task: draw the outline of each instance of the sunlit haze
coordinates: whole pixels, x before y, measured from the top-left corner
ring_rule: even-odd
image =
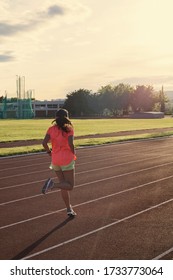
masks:
[[[65,98],[66,94],[81,88],[96,91],[102,86],[109,84],[115,85],[121,82],[133,85],[152,85],[159,90],[163,84],[165,90],[173,90],[173,38],[172,34],[173,20],[173,0],[167,0],[44,0],[32,0],[28,1],[18,0],[1,0],[0,13],[0,97],[6,91],[9,97],[16,95],[16,75],[25,76],[26,84],[26,89],[34,89],[36,98],[42,100]]]

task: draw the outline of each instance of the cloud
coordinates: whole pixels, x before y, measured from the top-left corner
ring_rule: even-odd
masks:
[[[3,40],[14,37],[16,35],[21,34],[28,35],[28,31],[35,31],[39,32],[46,29],[56,27],[62,24],[70,25],[85,21],[91,14],[91,9],[75,0],[71,2],[63,0],[55,1],[57,0],[52,0],[48,1],[44,0],[38,0],[38,4],[32,1],[25,4],[20,0],[16,0],[17,3],[14,6],[14,2],[10,0],[2,0],[2,4],[3,4],[0,8],[0,12],[1,16],[0,21],[0,39],[2,38]],[[13,13],[10,13],[12,9]]]
[[[27,2],[20,0],[13,1],[11,0],[1,0],[4,5],[0,5],[0,56],[1,54],[0,62],[4,61],[5,62],[14,60],[13,54],[4,54],[3,51],[7,51],[15,53],[15,61],[29,61],[37,53],[41,54],[51,50],[53,43],[53,47],[57,42],[63,41],[66,36],[62,30],[65,26],[66,35],[70,28],[70,31],[67,36],[73,37],[72,42],[74,42],[74,32],[70,32],[75,29],[75,24],[78,29],[78,24],[86,21],[91,14],[91,9],[81,3],[77,0],[70,1],[68,0],[38,0],[36,1],[32,0]]]
[[[0,63],[2,63],[12,61],[14,60],[14,56],[11,56],[13,55],[6,53],[2,53],[4,54],[0,54]]]
[[[25,24],[12,24],[1,22],[0,25],[0,36],[7,36],[7,37],[26,30],[32,27],[33,26],[33,22],[31,25],[31,23]]]
[[[0,22],[0,36],[5,37],[13,36],[14,35],[20,32],[24,32],[29,30],[33,30],[34,29],[39,25],[46,22],[46,21],[51,19],[52,17],[61,16],[65,14],[65,10],[64,8],[57,5],[52,5],[54,6],[50,6],[43,12],[39,12],[35,15],[33,19],[26,21],[26,23],[21,20],[21,22],[17,23],[11,23],[3,21]]]
[[[52,5],[54,6],[50,6],[47,11],[47,15],[50,16],[63,15],[65,11],[63,8],[57,5]]]
[[[137,85],[142,85],[140,84],[147,85],[152,85],[157,87],[161,87],[161,86],[166,84],[167,85],[166,87],[168,88],[173,85],[173,76],[169,75],[168,76],[164,75],[160,75],[156,76],[149,76],[129,77],[112,81],[111,84],[117,84],[122,83],[129,84],[134,86]]]
[[[30,9],[21,10],[18,12],[16,7],[14,7],[14,14],[9,13],[9,9],[6,9],[6,17],[0,19],[0,37],[11,37],[19,33],[35,30],[38,27],[46,24],[52,20],[63,18],[65,23],[70,25],[77,22],[85,20],[91,14],[91,10],[85,6],[77,2],[71,3],[63,2],[58,5],[56,3],[43,8],[42,4],[42,10],[37,10],[33,8],[35,7],[30,7]],[[15,20],[18,19],[18,21]]]

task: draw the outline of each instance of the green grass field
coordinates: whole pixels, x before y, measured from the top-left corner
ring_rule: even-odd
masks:
[[[169,128],[173,127],[173,118],[169,118],[157,119],[136,119],[138,120],[132,119],[85,119],[81,120],[77,119],[72,120],[74,127],[76,136],[98,134],[122,131],[129,131],[142,129],[161,128]],[[37,139],[42,139],[44,136],[48,127],[52,124],[50,119],[34,119],[32,120],[0,120],[0,142],[4,142],[20,140]]]
[[[99,119],[73,119],[72,122],[74,126],[75,132],[75,136],[81,136],[86,135],[86,139],[75,140],[75,145],[76,147],[88,145],[96,145],[115,142],[119,141],[123,141],[133,139],[137,139],[155,137],[173,134],[173,119],[168,117],[161,119]],[[47,129],[51,124],[52,119],[34,119],[32,120],[0,120],[0,142],[6,142],[20,140],[38,139],[42,140],[45,134]],[[144,129],[151,129],[153,128],[170,128],[170,132],[166,132],[161,134],[156,133],[154,134],[149,133],[133,135],[134,136],[111,137],[91,138],[87,138],[87,135],[99,134],[106,133],[124,131],[130,131]],[[40,145],[33,146],[22,147],[8,148],[0,148],[0,155],[2,156],[15,154],[22,153],[27,153],[41,151],[43,147]]]

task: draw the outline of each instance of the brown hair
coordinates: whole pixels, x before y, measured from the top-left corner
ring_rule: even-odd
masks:
[[[63,131],[67,133],[68,132],[72,129],[73,126],[70,120],[69,119],[69,115],[67,110],[65,109],[59,109],[56,113],[56,117],[54,121],[52,122],[56,122],[56,125]]]

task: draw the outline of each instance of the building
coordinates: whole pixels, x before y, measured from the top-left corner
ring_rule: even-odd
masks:
[[[23,76],[18,76],[17,74],[16,79],[16,89],[17,97],[9,98],[7,98],[7,93],[5,93],[5,97],[0,97],[0,119],[13,118],[21,119],[42,118],[49,118],[55,117],[55,114],[58,109],[63,107],[65,101],[64,99],[60,99],[48,101],[47,100],[43,101],[41,101],[35,100],[35,90],[32,89],[25,91],[25,77]]]
[[[55,100],[47,101],[48,100],[42,101],[32,100],[32,105],[33,113],[35,118],[48,118],[55,117],[55,114],[58,109],[63,107],[65,100],[63,99],[57,99],[59,100]]]
[[[48,100],[42,101],[40,101],[28,99],[17,99],[15,98],[11,99],[7,99],[7,97],[6,97],[2,99],[2,102],[0,102],[0,119],[7,119],[12,118],[21,119],[42,118],[50,118],[55,117],[55,114],[58,109],[63,107],[64,103],[65,100],[61,99],[57,100],[46,101]]]
[[[9,99],[7,96],[3,97],[0,103],[0,119],[7,119],[11,118],[22,119],[30,119],[34,117],[33,115],[33,111],[32,106],[31,99],[24,99],[10,98],[10,99]]]

